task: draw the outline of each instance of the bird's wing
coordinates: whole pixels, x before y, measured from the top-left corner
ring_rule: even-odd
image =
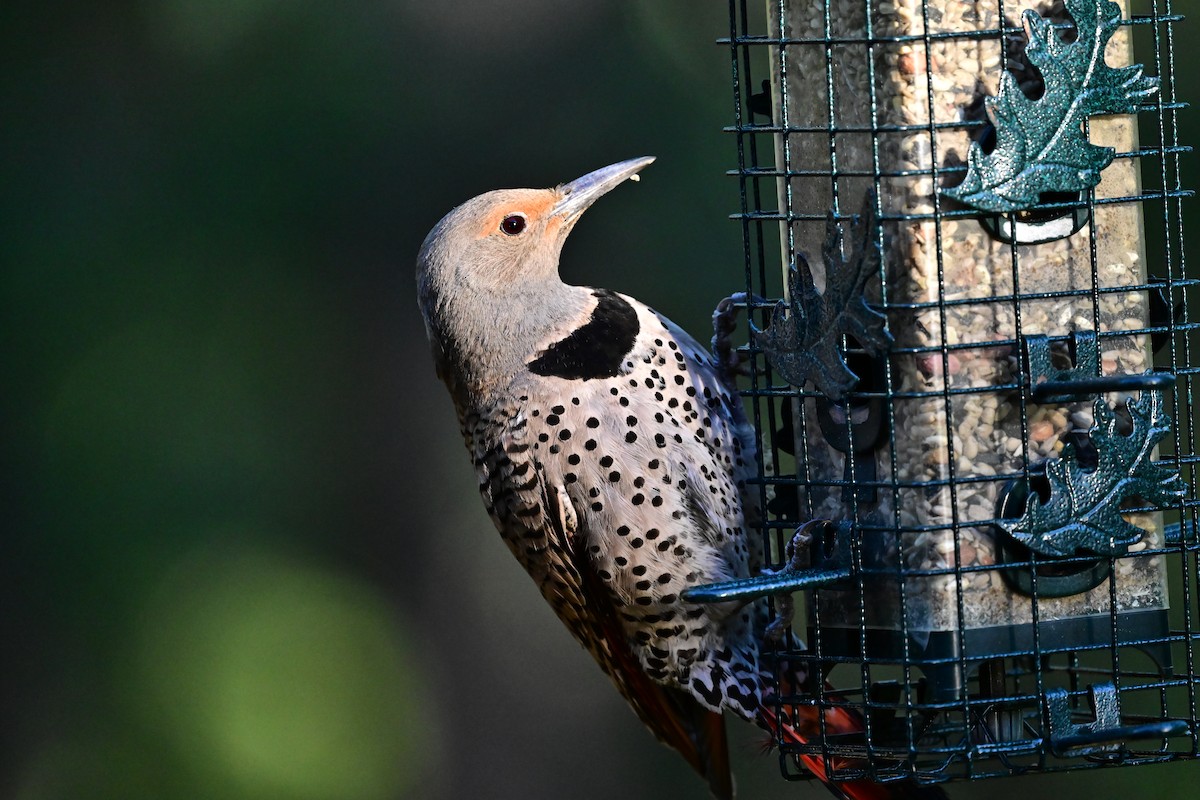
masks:
[[[680,752],[694,769],[707,779],[714,794],[720,798],[732,797],[728,750],[722,714],[706,710],[688,693],[657,684],[644,673],[620,622],[609,590],[598,576],[582,537],[576,535],[577,515],[564,487],[551,485],[525,439],[525,424],[520,414],[514,414],[495,424],[477,427],[469,433],[484,503],[510,549],[536,582],[542,594],[575,637],[591,653],[641,719],[661,741]],[[491,436],[482,432],[481,427],[489,428]]]
[[[715,438],[708,438],[712,466],[730,477],[736,484],[739,498],[734,521],[743,528],[742,538],[748,549],[748,561],[737,566],[736,577],[747,577],[758,574],[764,565],[764,556],[760,538],[748,529],[758,524],[761,512],[759,492],[749,488],[747,482],[754,478],[758,447],[755,429],[748,421],[734,379],[720,369],[713,354],[689,334],[663,315],[653,312],[670,335],[678,343],[681,353],[688,363],[688,375],[696,390],[697,400],[708,408]],[[701,519],[722,518],[725,512],[715,507],[704,507]],[[766,611],[765,604],[759,603],[754,606],[760,617]],[[717,438],[724,442],[724,447],[712,447]],[[712,498],[697,497],[700,503],[708,503]],[[760,629],[766,623],[764,618],[758,621]],[[731,564],[739,561],[731,555]]]

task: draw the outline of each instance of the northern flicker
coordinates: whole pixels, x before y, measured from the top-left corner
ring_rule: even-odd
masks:
[[[431,230],[416,261],[418,296],[438,373],[450,391],[486,508],[506,543],[569,630],[593,656],[650,730],[685,757],[720,799],[733,797],[723,711],[778,729],[781,722],[759,704],[766,685],[760,672],[758,642],[767,618],[763,603],[701,605],[682,601],[681,592],[689,586],[749,577],[763,566],[757,538],[749,533],[742,488],[754,465],[756,442],[726,370],[695,340],[652,308],[617,292],[565,284],[559,276],[559,254],[572,228],[592,202],[654,161],[647,156],[614,164],[556,188],[499,190],[480,195],[455,208]],[[840,783],[840,792],[859,799],[885,797],[877,783]],[[821,758],[807,759],[822,778]],[[836,728],[839,717],[830,715],[825,728]]]

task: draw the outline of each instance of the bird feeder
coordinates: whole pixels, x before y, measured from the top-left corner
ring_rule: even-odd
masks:
[[[805,646],[776,652],[781,669],[806,663],[812,681],[777,703],[849,709],[865,722],[860,736],[827,737],[804,747],[779,741],[785,775],[799,778],[794,756],[818,754],[833,777],[926,782],[1176,759],[1197,756],[1196,482],[1191,383],[1199,361],[1193,353],[1183,254],[1178,157],[1171,29],[1181,19],[1156,1],[1143,16],[1109,0],[1050,3],[944,0],[772,0],[760,21],[756,4],[731,2],[730,48],[737,99],[734,124],[751,337],[747,396],[763,447],[756,491],[774,574],[692,592],[698,600],[799,593],[794,626]]]

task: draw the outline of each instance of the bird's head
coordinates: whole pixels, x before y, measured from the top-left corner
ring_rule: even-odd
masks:
[[[558,275],[559,256],[564,242],[583,212],[603,195],[653,162],[652,156],[627,160],[595,171],[569,183],[548,189],[503,189],[482,194],[453,209],[429,233],[418,255],[416,272],[419,303],[442,377],[469,375],[475,384],[510,372],[550,336],[583,313],[594,300],[589,291],[565,285]]]
[[[468,287],[481,291],[499,292],[508,287],[557,277],[558,260],[564,241],[583,212],[598,198],[651,163],[653,157],[642,157],[621,162],[592,172],[574,181],[550,189],[502,189],[480,195],[455,208],[438,223],[427,237],[418,256],[417,269],[418,284],[445,293]]]

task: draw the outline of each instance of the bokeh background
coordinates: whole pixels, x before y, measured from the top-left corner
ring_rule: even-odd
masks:
[[[378,0],[341,4],[302,0],[113,2],[0,5],[0,494],[4,519],[0,568],[0,798],[202,798],[304,800],[705,797],[684,763],[652,741],[581,649],[570,640],[497,538],[479,503],[450,405],[434,376],[413,294],[413,257],[428,228],[455,203],[491,187],[551,185],[628,156],[659,155],[639,186],[628,185],[590,212],[565,251],[566,279],[616,288],[647,300],[702,337],[714,302],[740,283],[736,182],[722,174],[735,163],[728,53],[713,41],[728,32],[726,4],[715,0],[434,2]],[[954,798],[1195,796],[1196,764],[955,785]],[[818,786],[784,784],[752,727],[731,726],[743,798],[824,797]],[[1177,27],[1178,71],[1196,74],[1195,23]],[[1197,142],[1193,119],[1185,116],[1184,141]]]

